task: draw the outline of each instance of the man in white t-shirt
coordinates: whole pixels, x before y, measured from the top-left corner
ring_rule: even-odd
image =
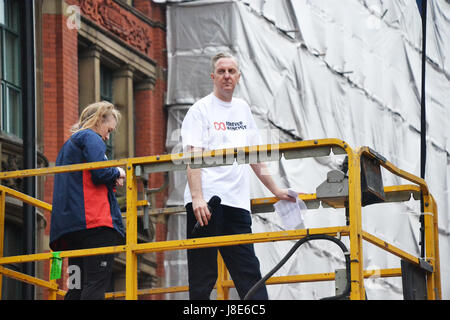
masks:
[[[221,53],[212,58],[212,71],[211,76],[214,86],[213,92],[195,103],[188,111],[183,121],[181,133],[184,151],[189,152],[249,146],[261,144],[254,119],[249,106],[244,100],[233,97],[233,92],[240,78],[239,66],[236,57],[226,53]],[[233,163],[235,164],[197,169],[187,168],[188,183],[185,190],[184,200],[187,212],[187,238],[224,235],[251,233],[249,165]],[[219,250],[231,275],[241,300],[254,284],[261,279],[258,260],[255,254],[253,244],[188,250],[188,270],[190,299],[208,299],[217,279],[217,250]],[[275,184],[264,163],[249,164],[260,181],[280,200],[296,201],[288,195],[287,189],[281,189]],[[266,287],[262,286],[251,298],[261,300],[268,299]],[[210,212],[208,201],[214,196],[221,198],[221,203]],[[195,229],[197,222],[200,227]],[[198,231],[193,235],[193,230]]]

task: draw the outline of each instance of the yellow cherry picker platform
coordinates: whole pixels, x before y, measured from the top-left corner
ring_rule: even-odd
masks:
[[[36,253],[27,255],[3,256],[6,197],[11,197],[51,213],[52,205],[0,184],[0,293],[3,277],[8,277],[47,289],[49,300],[65,294],[55,280],[45,280],[12,270],[4,265],[34,262],[50,263],[55,265],[65,258],[89,255],[124,253],[126,258],[125,277],[125,291],[107,293],[105,298],[123,298],[136,301],[141,294],[159,294],[188,291],[187,286],[138,289],[138,256],[143,253],[254,243],[295,240],[299,246],[306,240],[323,239],[333,240],[348,237],[349,248],[344,252],[346,259],[346,268],[340,298],[363,301],[366,297],[364,279],[376,275],[380,277],[401,277],[407,281],[402,284],[408,287],[406,299],[442,299],[441,291],[437,205],[424,180],[398,168],[369,147],[352,148],[344,141],[336,139],[321,139],[295,142],[216,150],[189,154],[184,153],[133,158],[46,168],[5,172],[0,172],[0,179],[20,178],[120,166],[126,169],[126,211],[123,215],[126,220],[126,245],[69,251]],[[181,208],[150,208],[144,191],[144,199],[138,199],[138,183],[146,181],[149,173],[185,170],[188,164],[195,167],[219,166],[234,163],[251,163],[294,159],[323,157],[332,155],[346,156],[347,171],[333,170],[329,172],[325,181],[316,189],[316,193],[298,195],[311,210],[321,205],[332,208],[346,208],[346,225],[338,226],[201,238],[138,243],[138,216],[163,215],[185,210]],[[410,201],[410,198],[421,202],[423,208],[421,222],[423,254],[419,256],[407,252],[364,230],[362,224],[362,207],[373,203]],[[401,259],[401,268],[365,270],[363,264],[363,240],[370,243]],[[262,279],[267,285],[322,281],[338,281],[338,271],[325,273],[277,276],[267,276]],[[217,287],[217,299],[229,299],[229,289],[234,286],[228,274],[226,267],[219,255]],[[276,198],[251,199],[252,212],[272,212]],[[384,168],[393,174],[410,182],[404,185],[383,186],[380,168]]]

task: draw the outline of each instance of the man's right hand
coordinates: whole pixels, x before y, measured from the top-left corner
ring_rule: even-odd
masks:
[[[211,214],[208,208],[208,204],[207,203],[203,198],[198,198],[200,199],[193,199],[192,202],[193,210],[197,221],[199,222],[200,226],[208,225],[208,221],[210,220],[211,216]]]

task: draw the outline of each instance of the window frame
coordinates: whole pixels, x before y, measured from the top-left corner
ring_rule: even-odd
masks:
[[[19,21],[20,19],[20,2],[9,0],[0,0],[3,5],[3,20],[4,23],[0,22],[0,106],[1,110],[0,115],[0,130],[4,133],[15,136],[19,138],[23,138],[22,110],[22,85],[21,47],[21,29]],[[14,37],[17,43],[14,49],[13,57],[18,57],[16,63],[6,62],[7,57],[6,50],[8,50],[6,45],[7,35]],[[15,107],[10,100],[10,91],[15,91],[19,97]],[[7,65],[12,65],[13,69],[13,73],[12,78],[7,79]],[[11,118],[15,120],[10,121]]]
[[[113,103],[113,70],[109,68],[102,63],[100,63],[100,97],[101,101],[107,101]],[[108,160],[114,159],[114,132],[111,132],[110,135],[109,140],[105,143],[107,148],[106,153]],[[107,84],[105,84],[105,80],[109,80]]]

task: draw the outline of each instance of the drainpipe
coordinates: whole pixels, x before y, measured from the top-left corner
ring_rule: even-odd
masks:
[[[22,93],[23,129],[23,169],[30,169],[36,168],[36,128],[35,73],[35,28],[34,1],[23,0],[21,14],[22,26],[21,42],[22,62],[21,66],[22,72],[22,85],[23,89]],[[36,212],[35,207],[23,203],[23,250],[24,254],[33,254],[36,250]],[[32,197],[36,197],[36,177],[23,178],[23,192]],[[34,286],[23,283],[23,300],[33,300],[35,293]],[[35,262],[24,264],[23,272],[31,276],[35,276]]]

